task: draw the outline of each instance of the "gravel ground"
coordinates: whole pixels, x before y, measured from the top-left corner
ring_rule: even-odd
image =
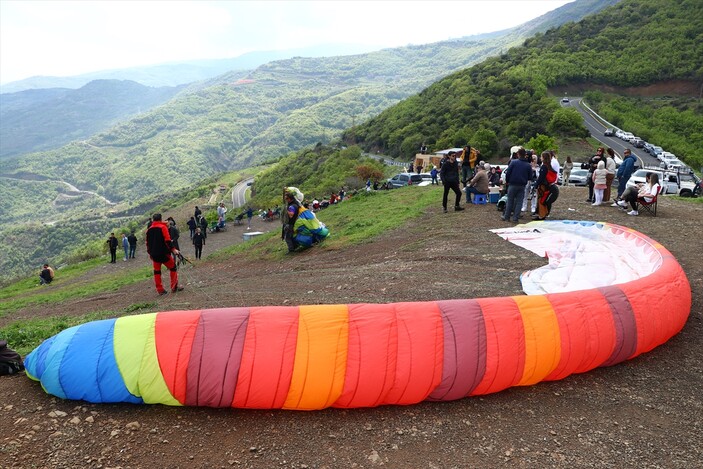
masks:
[[[22,376],[0,378],[0,421],[4,426],[0,443],[0,467],[191,468],[231,467],[354,468],[576,467],[644,467],[687,468],[703,467],[703,365],[701,347],[703,302],[703,265],[700,261],[703,205],[665,198],[660,204],[658,217],[630,217],[614,208],[586,205],[584,188],[564,188],[552,218],[607,221],[631,227],[660,242],[676,256],[688,276],[693,292],[692,314],[682,332],[658,349],[623,364],[533,386],[514,388],[493,395],[450,402],[364,409],[303,412],[91,404],[57,399],[44,393],[38,384]],[[23,317],[122,309],[143,302],[157,303],[157,310],[256,305],[410,301],[520,294],[519,273],[542,265],[545,261],[487,231],[504,225],[493,206],[470,206],[463,212],[443,214],[439,203],[419,219],[368,244],[340,250],[321,247],[274,262],[234,259],[216,262],[206,260],[181,272],[186,291],[157,299],[151,282],[140,283],[113,294],[56,305],[50,310],[29,308],[0,320],[1,325]],[[229,232],[210,235],[205,253],[240,240],[245,227],[230,227]],[[90,275],[144,266],[145,259],[103,266]],[[278,225],[257,222],[253,229],[278,229]],[[63,288],[60,280],[51,288]]]

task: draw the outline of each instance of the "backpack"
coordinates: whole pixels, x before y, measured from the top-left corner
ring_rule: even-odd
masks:
[[[0,375],[8,375],[15,374],[24,370],[24,366],[21,358],[19,354],[13,350],[7,347],[7,342],[3,340],[4,341],[0,341]]]

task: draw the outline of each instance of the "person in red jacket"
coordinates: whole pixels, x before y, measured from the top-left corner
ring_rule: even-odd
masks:
[[[164,295],[168,292],[163,288],[161,276],[161,269],[162,263],[170,272],[170,282],[171,292],[183,291],[183,287],[179,286],[178,281],[178,274],[174,259],[172,254],[177,255],[181,253],[172,245],[172,241],[169,234],[168,225],[162,221],[162,217],[160,213],[155,213],[152,218],[152,222],[146,233],[146,249],[153,263],[154,271],[154,281],[158,295]]]

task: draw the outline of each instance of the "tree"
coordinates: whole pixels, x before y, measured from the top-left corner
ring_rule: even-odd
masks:
[[[498,137],[494,131],[486,128],[481,128],[474,133],[471,139],[471,145],[479,150],[484,157],[487,157],[496,155],[498,150]]]
[[[526,143],[525,147],[529,149],[533,149],[537,154],[539,154],[547,150],[552,150],[557,151],[558,149],[556,142],[554,138],[546,135],[538,134]]]
[[[546,130],[552,134],[567,137],[571,136],[576,137],[585,137],[589,134],[583,123],[583,119],[579,112],[572,108],[559,108],[553,113]]]

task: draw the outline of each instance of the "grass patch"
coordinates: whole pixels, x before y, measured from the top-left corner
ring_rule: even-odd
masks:
[[[12,323],[0,329],[0,337],[7,341],[10,347],[17,351],[20,355],[25,356],[43,341],[68,328],[92,321],[114,318],[129,313],[143,313],[153,309],[157,305],[153,303],[141,303],[127,308],[122,312],[102,311],[74,317],[64,316],[31,319]]]
[[[323,249],[337,249],[366,242],[389,230],[395,229],[423,215],[431,205],[441,205],[442,189],[440,185],[432,187],[409,187],[388,191],[362,192],[338,205],[332,206],[317,213],[318,218],[330,229],[330,235],[319,248]],[[286,256],[287,247],[280,237],[280,231],[274,230],[248,242],[228,247],[211,254],[207,259],[226,259],[233,256],[245,255],[254,258],[277,259]]]
[[[153,274],[153,268],[145,267],[137,270],[126,271],[119,274],[110,273],[97,278],[89,283],[79,283],[59,289],[54,289],[52,285],[41,287],[44,292],[27,296],[25,294],[37,288],[37,282],[32,282],[28,284],[26,279],[7,287],[14,295],[4,297],[5,301],[0,302],[0,318],[26,307],[40,305],[52,305],[70,299],[86,297],[104,292],[118,291],[121,287],[149,279]],[[96,262],[92,261],[79,264],[80,274],[91,269],[81,265],[90,263],[92,268]],[[73,272],[68,278],[80,275]],[[98,259],[97,263],[102,262]],[[61,272],[63,277],[63,268]],[[57,283],[61,281],[57,279]]]

